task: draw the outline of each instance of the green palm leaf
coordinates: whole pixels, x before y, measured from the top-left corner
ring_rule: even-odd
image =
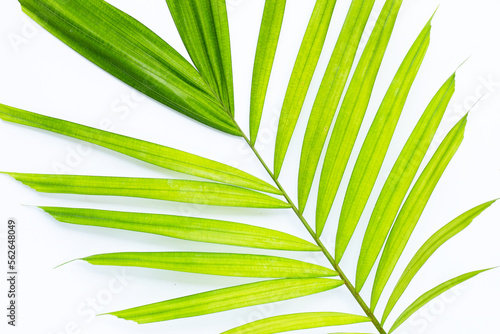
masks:
[[[7,121],[50,131],[75,138],[104,147],[163,168],[224,183],[276,194],[282,194],[279,190],[265,182],[249,174],[227,165],[195,155],[168,147],[86,126],[75,123],[37,114],[0,104],[0,119]]]
[[[316,216],[316,231],[320,236],[322,232],[336,195],[338,189],[368,105],[377,75],[396,21],[402,2],[402,0],[387,0],[383,8],[353,76],[335,123],[326,154],[324,164],[321,175]],[[340,249],[336,250],[336,257],[340,254]]]
[[[39,207],[59,221],[72,224],[119,229],[154,234],[181,239],[203,242],[258,248],[295,251],[319,251],[320,247],[302,239],[279,231],[238,223],[217,220],[167,215],[110,211],[74,208],[48,207]]]
[[[281,112],[278,128],[275,151],[274,164],[274,174],[278,177],[280,173],[287,150],[308,90],[322,50],[333,13],[336,2],[336,0],[317,0],[301,45],[290,79]]]
[[[285,10],[286,0],[266,0],[263,15],[256,52],[253,73],[250,107],[250,141],[253,146],[257,138],[270,77],[276,52]]]
[[[216,95],[230,114],[234,116],[234,101],[232,67],[229,32],[227,13],[225,0],[199,0],[183,1],[167,0],[168,6],[178,30],[191,58],[203,77],[207,80],[208,84],[215,90]]]
[[[268,334],[279,333],[304,329],[353,324],[367,322],[371,320],[367,317],[343,313],[325,312],[313,312],[309,313],[305,313],[291,314],[273,317],[260,320],[223,332],[222,334]]]
[[[417,252],[407,266],[395,287],[388,301],[382,318],[383,324],[401,296],[417,273],[431,256],[447,241],[462,231],[471,224],[473,220],[494,203],[497,201],[495,200],[478,206],[466,212],[455,219],[441,229],[428,239],[424,244]]]
[[[336,272],[327,268],[320,266],[296,260],[279,257],[262,255],[220,253],[182,252],[123,252],[89,256],[81,259],[94,265],[121,266],[141,267],[211,275],[264,278],[308,278],[337,276]]]
[[[322,81],[311,112],[303,142],[300,163],[298,185],[298,201],[300,212],[304,211],[326,138],[349,76],[360,41],[375,1],[371,0],[354,0],[351,5]]]
[[[402,111],[411,88],[422,63],[430,43],[431,21],[429,21],[416,40],[406,56],[385,96],[366,137],[353,170],[344,200],[339,220],[336,243],[336,260],[340,261],[350,241],[370,195],[377,178]]]
[[[418,310],[430,301],[435,298],[459,284],[460,284],[478,275],[492,269],[486,269],[468,273],[455,278],[441,284],[427,292],[420,297],[405,310],[398,318],[390,329],[389,333],[391,333],[395,330]]]
[[[360,292],[381,250],[402,203],[431,143],[455,90],[455,73],[442,86],[431,101],[415,127],[393,167],[380,193],[365,233],[358,261],[356,276],[356,290]]]
[[[62,175],[37,174],[6,173],[12,177],[39,192],[89,195],[122,196],[144,198],[190,203],[209,205],[262,208],[290,208],[289,204],[268,195],[237,187],[208,182],[167,179],[135,178],[94,176]]]
[[[372,194],[408,96],[429,45],[431,25],[429,21],[409,51],[393,80],[365,138],[358,137],[373,91],[380,90],[375,85],[403,0],[386,0],[341,102],[362,38],[375,0],[352,0],[337,41],[312,108],[302,145],[298,178],[298,205],[279,182],[279,176],[324,45],[337,0],[316,0],[288,85],[280,116],[272,172],[255,147],[285,13],[286,0],[265,1],[253,72],[250,102],[250,139],[236,122],[229,20],[225,0],[165,0],[189,56],[187,60],[152,31],[136,20],[103,0],[19,0],[24,12],[62,41],[92,62],[124,82],[155,100],[215,129],[241,137],[258,159],[276,186],[231,166],[168,147],[29,112],[0,104],[0,119],[64,135],[98,145],[163,168],[212,181],[118,177],[5,173],[41,192],[87,195],[122,196],[219,206],[279,209],[290,207],[315,243],[279,231],[228,221],[171,215],[54,207],[40,207],[61,222],[147,233],[205,243],[288,251],[320,251],[330,268],[304,261],[268,255],[182,251],[156,252],[125,252],[93,255],[80,259],[95,265],[128,266],[210,275],[279,279],[234,286],[109,313],[142,324],[197,316],[291,299],[331,290],[344,285],[367,316],[330,312],[299,313],[276,316],[242,325],[224,333],[275,333],[331,326],[371,322],[377,333],[386,334],[384,324],[402,295],[423,265],[448,240],[463,230],[494,201],[485,203],[462,214],[428,239],[413,257],[392,292],[386,287],[441,176],[462,142],[467,120],[466,116],[449,132],[409,192],[455,89],[455,74],[444,84],[425,110],[393,167],[380,194]],[[356,271],[356,284],[352,284],[340,264],[370,197],[376,195],[378,199],[365,232]],[[321,236],[342,181],[347,179],[346,168],[350,160],[355,163],[340,213],[334,257]],[[463,275],[442,284],[421,296],[399,316],[391,329],[390,334],[427,302],[456,285],[479,274],[485,270]],[[327,137],[340,104],[339,112],[332,131],[321,172],[315,221],[316,231],[303,215]],[[360,293],[383,247],[383,251],[375,276],[370,307]],[[391,292],[381,320],[374,313],[383,292]],[[358,157],[352,154],[356,143],[363,144]]]
[[[398,215],[387,241],[378,267],[372,292],[371,309],[375,309],[381,294],[410,238],[412,233],[442,174],[458,149],[464,137],[464,133],[467,120],[467,115],[460,120],[448,134],[438,148],[413,187]]]
[[[154,99],[188,116],[217,129],[235,135],[242,135],[234,121],[221,104],[203,78],[189,62],[153,32],[136,20],[102,0],[73,0],[69,1],[47,0],[20,0],[23,11],[54,35],[83,56],[119,79]]]
[[[315,278],[311,279],[281,279],[248,284],[201,293],[193,295],[115,312],[109,314],[128,320],[132,320],[140,324],[156,322],[203,315],[225,311],[244,307],[286,300],[318,293],[334,289],[342,285],[343,281],[328,279]]]

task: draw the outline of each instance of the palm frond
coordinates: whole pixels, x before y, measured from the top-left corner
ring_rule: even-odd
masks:
[[[390,150],[396,128],[430,43],[431,21],[427,23],[409,50],[394,78],[364,138],[359,135],[400,10],[403,0],[386,0],[366,46],[361,53],[361,40],[374,6],[375,0],[352,0],[313,105],[302,144],[298,174],[298,204],[294,202],[279,177],[330,28],[337,0],[316,0],[287,86],[277,131],[273,167],[269,168],[255,146],[275,58],[285,16],[286,0],[265,1],[254,64],[250,97],[250,134],[249,139],[236,122],[230,31],[226,0],[165,0],[190,59],[186,59],[146,26],[103,0],[19,0],[25,13],[74,50],[112,75],[157,101],[213,128],[242,138],[261,163],[273,185],[237,168],[184,151],[0,104],[0,119],[82,140],[162,168],[200,178],[206,181],[160,178],[4,173],[40,192],[100,196],[121,196],[218,206],[260,209],[291,209],[309,234],[309,240],[276,230],[230,221],[173,215],[45,206],[39,207],[60,222],[77,225],[115,229],[152,234],[196,242],[263,249],[270,252],[260,255],[227,251],[209,252],[190,251],[116,252],[88,256],[79,259],[98,266],[138,267],[207,275],[271,279],[208,291],[105,314],[143,324],[198,316],[298,298],[329,291],[344,286],[367,316],[324,311],[278,315],[245,324],[223,333],[272,333],[370,322],[379,334],[392,333],[424,304],[455,286],[485,271],[475,271],[450,280],[423,294],[398,317],[388,333],[384,328],[385,322],[418,272],[441,246],[463,230],[495,201],[486,202],[462,214],[431,236],[414,255],[394,287],[388,284],[442,175],[463,141],[467,115],[457,123],[444,139],[417,179],[417,174],[455,90],[455,73],[444,83],[428,105],[403,148],[379,194],[374,193],[375,185]],[[363,238],[356,268],[355,285],[341,267],[341,262],[371,197],[378,197]],[[320,238],[342,183],[350,177],[340,215],[334,251]],[[315,176],[321,167],[315,221],[310,224],[304,214]],[[361,293],[381,252],[381,258],[375,274],[369,307]],[[375,312],[382,294],[391,293],[380,322]],[[275,250],[296,252],[302,259],[271,255]],[[333,128],[322,167],[318,164],[333,123]],[[304,256],[322,255],[328,266],[316,264],[316,260]],[[356,162],[352,173],[346,173],[348,161]],[[354,157],[354,145],[362,142],[361,152]],[[360,58],[353,72],[353,64],[358,53]],[[356,334],[352,325],[345,334]]]

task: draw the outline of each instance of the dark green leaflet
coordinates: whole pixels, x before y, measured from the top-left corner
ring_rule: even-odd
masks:
[[[217,129],[235,135],[242,135],[234,121],[221,104],[203,78],[189,62],[153,32],[133,18],[102,0],[73,0],[69,1],[47,0],[19,0],[24,12],[69,46],[94,63],[114,76],[156,100],[188,116]]]

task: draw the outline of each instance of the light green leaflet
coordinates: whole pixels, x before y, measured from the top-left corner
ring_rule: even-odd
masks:
[[[283,315],[264,319],[249,323],[222,333],[223,334],[272,334],[298,330],[331,326],[346,325],[367,322],[371,321],[367,317],[343,313],[327,312],[313,312],[309,313],[302,313]]]
[[[339,219],[335,252],[337,262],[341,260],[355,230],[376,181],[393,135],[413,83],[416,77],[430,44],[431,22],[429,21],[415,41],[405,58],[391,84],[372,123],[357,159],[345,196]]]
[[[327,150],[321,175],[316,214],[316,226],[317,234],[321,235],[338,190],[343,175],[368,105],[377,75],[396,21],[397,16],[403,0],[387,0],[378,19],[365,49],[357,66],[336,120]]]
[[[154,234],[181,239],[203,242],[258,248],[294,251],[320,251],[319,247],[307,241],[285,233],[269,229],[243,224],[218,220],[168,215],[125,212],[72,208],[50,207],[40,207],[59,221],[66,223],[119,229]]]
[[[400,207],[430,145],[455,90],[455,73],[442,86],[431,101],[415,127],[393,167],[380,193],[365,233],[358,261],[356,277],[356,290],[360,292],[381,250]]]
[[[289,204],[268,195],[237,187],[208,182],[179,180],[173,179],[134,178],[120,177],[89,176],[67,175],[32,174],[12,173],[5,173],[39,192],[91,195],[122,196],[144,198],[209,205],[245,207],[256,208],[290,208]]]
[[[73,0],[69,1],[47,0],[19,0],[25,13],[62,41],[88,59],[119,79],[154,99],[180,112],[205,124],[228,133],[240,136],[240,132],[232,118],[223,107],[203,78],[190,63],[153,32],[133,18],[102,0]]]
[[[42,129],[54,132],[89,142],[155,165],[178,172],[196,176],[224,183],[277,194],[282,194],[279,190],[265,182],[249,174],[227,165],[195,155],[171,148],[125,136],[120,135],[71,122],[45,116],[0,104],[0,119],[7,121]]]
[[[447,241],[462,231],[471,224],[473,220],[494,203],[497,201],[495,200],[478,206],[468,211],[456,218],[437,232],[427,240],[424,244],[418,251],[407,266],[393,291],[386,306],[382,319],[382,323],[384,323],[401,296],[417,273],[431,256]]]
[[[444,293],[457,285],[462,283],[478,275],[492,269],[486,269],[468,273],[455,278],[448,281],[438,286],[424,294],[420,297],[405,310],[398,318],[393,325],[388,333],[392,333],[403,323],[409,318],[417,311],[426,304],[433,299]]]
[[[211,291],[129,309],[110,313],[109,314],[128,320],[132,320],[140,324],[156,322],[203,315],[215,313],[239,308],[291,299],[318,293],[334,289],[342,285],[342,281],[338,280],[319,278],[312,279],[281,279],[248,284]]]
[[[336,0],[317,0],[306,31],[290,78],[280,116],[276,141],[274,163],[274,173],[277,178],[280,173],[287,150],[304,102],[325,41],[328,29],[336,2]]]
[[[304,211],[323,147],[334,116],[338,106],[354,61],[355,56],[364,30],[375,1],[371,0],[353,0],[345,21],[321,84],[311,112],[303,142],[300,163],[298,185],[298,202],[300,212]]]
[[[286,0],[266,0],[260,30],[253,71],[250,107],[250,141],[253,146],[257,138],[270,77],[275,56],[281,30],[286,4]]]
[[[222,102],[227,111],[234,116],[234,101],[232,67],[228,21],[225,0],[192,0],[188,1],[166,0],[179,33],[189,54],[195,65],[211,87],[214,89],[217,96]]]
[[[445,138],[440,145],[416,182],[401,209],[390,233],[382,254],[380,262],[378,267],[372,292],[371,305],[371,309],[374,310],[377,304],[381,294],[410,238],[413,231],[441,176],[462,142],[467,121],[467,114],[463,119],[458,122]]]
[[[336,272],[325,267],[287,258],[263,255],[220,253],[186,252],[127,252],[119,253],[101,254],[87,257],[80,259],[96,265],[141,267],[195,273],[213,275],[243,277],[268,278],[308,278],[337,276]]]

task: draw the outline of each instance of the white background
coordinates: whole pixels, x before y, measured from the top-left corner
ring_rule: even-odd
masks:
[[[235,279],[131,268],[125,271],[75,262],[57,269],[52,268],[66,261],[92,254],[119,251],[189,250],[245,252],[240,248],[208,245],[128,232],[65,225],[56,221],[36,208],[22,205],[51,205],[179,214],[220,218],[274,228],[307,238],[303,228],[292,213],[261,210],[211,208],[147,200],[39,194],[5,176],[0,176],[1,267],[6,268],[5,227],[8,218],[15,217],[19,226],[19,326],[7,333],[124,333],[218,333],[248,321],[274,315],[315,310],[362,313],[344,288],[323,294],[261,307],[246,308],[214,315],[141,326],[108,316],[94,318],[91,304],[101,312],[112,311],[222,287],[254,281],[250,279]],[[405,0],[362,129],[364,135],[394,74],[411,44],[438,5],[439,9],[434,19],[431,46],[409,98],[375,191],[380,189],[409,133],[437,89],[467,57],[472,56],[458,72],[456,93],[439,131],[440,138],[469,107],[483,97],[470,116],[464,142],[436,189],[400,266],[399,273],[422,243],[440,227],[471,207],[500,196],[500,50],[498,38],[500,5],[497,0]],[[113,131],[166,145],[235,165],[258,176],[267,177],[241,139],[218,133],[134,92],[127,86],[90,63],[34,23],[22,13],[17,0],[0,1],[0,102],[6,104],[96,127],[111,126]],[[0,171],[51,173],[58,171],[77,174],[164,177],[182,177],[100,148],[84,149],[80,142],[38,130],[0,122]],[[398,331],[402,334],[427,333],[499,333],[500,270],[482,275],[431,304]],[[448,243],[429,261],[398,305],[394,316],[421,294],[440,283],[465,272],[500,265],[500,208],[498,203],[484,213],[463,233]],[[291,71],[314,1],[289,0],[258,145],[267,162],[271,163],[278,114]],[[253,59],[264,0],[228,0],[234,66],[237,120],[244,129],[248,128],[248,109]],[[350,1],[339,0],[320,63],[286,161],[282,181],[294,198],[300,143],[312,102]],[[110,1],[140,20],[186,56],[164,0],[133,1]],[[341,200],[335,204],[325,236],[326,243],[331,246]],[[359,246],[349,248],[343,264],[351,278],[355,267],[347,265],[358,257]],[[1,331],[5,328],[6,283],[0,279]],[[322,263],[321,256],[275,252],[281,255]],[[357,331],[374,332],[370,324],[356,327]],[[378,15],[384,1],[378,0],[373,13]],[[352,245],[359,245],[362,235],[358,230]],[[327,333],[335,329],[316,329],[306,333]],[[306,212],[307,217],[314,217],[311,205]],[[373,27],[376,15],[369,20]]]

